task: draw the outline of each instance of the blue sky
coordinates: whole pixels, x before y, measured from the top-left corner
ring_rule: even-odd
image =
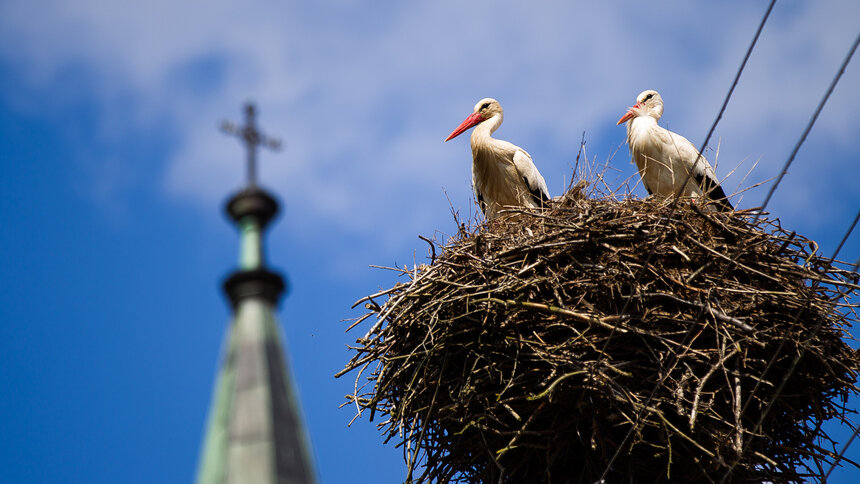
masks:
[[[222,201],[243,182],[243,153],[237,142],[216,130],[221,119],[241,120],[241,104],[256,100],[263,129],[286,143],[281,154],[262,153],[260,178],[287,206],[268,237],[269,260],[287,274],[293,288],[279,311],[322,482],[396,482],[404,476],[400,451],[382,443],[373,425],[362,419],[347,429],[353,411],[337,408],[352,387],[350,378],[332,379],[349,357],[345,348],[358,334],[343,334],[353,301],[395,281],[392,275],[367,266],[422,263],[428,248],[417,236],[455,232],[448,202],[465,214],[472,211],[468,137],[441,142],[483,96],[496,97],[505,109],[505,123],[495,135],[528,149],[555,196],[565,188],[584,131],[587,156],[610,164],[619,181],[633,172],[618,119],[642,89],[659,89],[667,106],[661,123],[700,145],[714,118],[768,2],[474,2],[242,1],[4,1],[0,4],[0,332],[0,482],[179,483],[193,479],[229,310],[218,283],[237,263],[237,235],[222,215]],[[773,178],[786,159],[857,33],[860,3],[779,1],[706,155],[713,162],[718,142],[720,177],[741,166],[724,184],[731,193],[756,161],[744,187]],[[768,210],[786,227],[820,242],[823,254],[831,254],[860,204],[856,115],[860,60],[854,58]],[[735,205],[750,207],[761,203],[766,187],[748,191]],[[853,235],[841,256],[850,262],[860,257],[860,234]],[[848,470],[833,482],[854,482],[860,474]],[[860,460],[856,444],[847,454]]]

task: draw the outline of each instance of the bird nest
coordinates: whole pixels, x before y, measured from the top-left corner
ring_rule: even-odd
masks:
[[[464,226],[427,265],[397,270],[408,280],[360,300],[369,311],[349,328],[369,319],[375,322],[353,349],[354,355],[340,374],[356,372],[356,386],[347,403],[377,419],[380,432],[403,448],[410,482],[650,482],[661,481],[796,482],[821,476],[836,457],[836,444],[821,425],[832,418],[852,426],[848,398],[856,395],[860,355],[847,344],[856,314],[857,273],[842,264],[818,256],[816,243],[781,228],[777,220],[757,219],[744,212],[721,214],[685,201],[676,207],[654,200],[579,199],[536,211],[516,211],[509,216],[469,231]]]

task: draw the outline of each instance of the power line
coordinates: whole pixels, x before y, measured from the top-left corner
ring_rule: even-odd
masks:
[[[777,0],[772,0],[765,12],[749,46],[722,105],[703,143],[693,166],[698,162],[725,110],[729,102],[762,31]],[[639,424],[644,410],[653,398],[661,384],[671,372],[671,367],[658,381],[642,408],[637,414],[636,419],[631,427],[607,464],[598,482],[603,482],[616,459]],[[693,170],[688,170],[685,180],[680,186],[671,205],[669,219],[673,216],[683,190],[692,177]],[[653,244],[638,274],[633,286],[637,287],[656,249],[656,244]],[[634,296],[634,290],[630,293],[620,312],[623,316]],[[604,354],[607,346],[615,333],[614,327],[603,346],[598,363]],[[685,336],[683,345],[692,333],[689,329]],[[703,314],[705,306],[703,305],[697,318]]]
[[[777,180],[770,190],[761,208],[754,216],[753,222],[758,221],[764,212],[780,182],[795,159],[796,155],[815,123],[823,108],[833,91],[836,85],[844,72],[847,65],[860,43],[860,34],[852,45],[841,66],[817,108],[801,137],[796,144],[789,158],[784,165]],[[766,13],[762,21],[738,73],[720,112],[713,126],[706,139],[703,149],[706,145],[711,133],[719,120],[731,94],[738,81],[741,72],[760,33],[767,18],[775,2],[775,0],[770,4]],[[627,433],[621,443],[617,448],[602,475],[601,480],[605,478],[614,461],[620,453],[629,438],[638,426],[642,416],[645,406],[638,414],[634,424]],[[654,389],[646,400],[646,404],[652,400],[663,381],[669,376],[677,363],[676,358],[672,358],[671,367],[658,381]],[[671,206],[670,217],[674,214],[678,199],[684,186],[689,180],[691,173],[688,173],[688,175],[678,192]],[[736,254],[732,259],[731,263],[726,265],[724,272],[727,272],[729,267],[734,263],[743,251],[743,247],[739,246]],[[644,270],[654,252],[654,246],[649,253],[644,265],[635,282],[638,283]],[[765,371],[765,373],[779,354],[784,343],[783,341]],[[840,250],[842,245],[850,234],[857,222],[856,218],[854,222],[840,245]],[[791,375],[799,357],[797,357],[790,370],[786,376],[785,381]],[[726,474],[724,480],[732,471],[741,458],[738,458]],[[632,291],[631,294],[627,300],[621,312],[624,313],[633,295]],[[682,343],[682,345],[686,343],[686,339],[690,336],[691,332],[688,330]],[[697,318],[704,313],[703,308]],[[775,400],[775,396],[770,404],[771,406]],[[817,333],[820,325],[813,334]],[[604,352],[606,345],[608,342],[604,344]],[[610,338],[612,337],[612,333],[610,333]],[[766,415],[766,411],[762,418]]]
[[[773,194],[794,160],[800,148],[810,132],[853,56],[860,42],[860,32],[850,48],[834,78],[823,96],[805,129],[784,165],[775,183],[769,191],[764,203],[763,207],[771,200]],[[778,389],[763,413],[752,434],[757,431],[782,389],[785,383],[792,373],[798,361],[806,351],[806,347],[802,345],[801,350],[795,358]],[[856,225],[860,216],[860,211],[858,213],[833,255],[831,261],[835,259]],[[785,343],[783,339],[761,376],[762,377],[769,370],[780,354]],[[752,440],[750,437],[742,450],[740,455],[726,473],[721,481],[722,483],[729,476]],[[756,384],[749,398],[741,411],[741,416],[746,410],[761,381],[761,378]],[[822,321],[817,325],[810,338],[814,336],[821,327]],[[756,214],[756,220],[764,212],[764,207]],[[798,313],[793,322],[792,327],[797,323],[800,313]],[[812,288],[817,287],[819,281],[815,281]],[[811,298],[813,293],[809,293]]]
[[[769,412],[772,408],[798,364],[807,351],[807,343],[800,343],[800,349],[793,359],[787,371],[776,388],[773,395],[761,415],[757,423],[750,432],[750,437],[746,442],[737,458],[723,476],[719,483],[725,482],[738,464],[759,430]],[[860,219],[860,210],[855,217],[832,256],[828,259],[828,264],[833,263]],[[784,346],[786,339],[784,338],[758,380],[760,382],[767,371],[775,361]],[[809,334],[807,341],[814,339],[823,326],[826,319],[822,318]],[[817,288],[820,284],[820,280],[815,280],[809,289],[809,295],[804,306],[810,302]],[[751,393],[749,398],[741,411],[742,416],[750,402],[758,387],[758,383]],[[802,310],[799,310],[791,324],[792,329],[798,323]]]
[[[754,47],[769,16],[775,4],[776,0],[772,0],[766,11],[758,28],[741,64],[719,112],[710,129],[695,161],[694,166],[702,156],[701,154],[707,146],[708,142],[721,118],[724,112]],[[674,214],[684,188],[692,177],[693,172],[691,169],[675,194],[673,201],[670,205],[670,210],[668,218],[671,218]],[[649,251],[647,256],[634,282],[634,287],[638,285],[645,270],[654,254],[656,243]],[[602,348],[599,362],[615,332],[615,328],[613,328]],[[619,312],[623,315],[633,297],[632,291]]]
[[[860,431],[860,426],[857,426],[851,436],[845,444],[828,470],[824,475],[821,482],[825,484],[830,475],[844,455]]]
[[[825,484],[830,475],[836,467],[860,431],[860,425],[856,425],[852,434],[836,457],[827,471],[823,476],[821,483]],[[860,268],[860,258],[852,265],[851,270],[855,272]],[[843,293],[841,297],[845,297]]]
[[[841,77],[860,43],[860,33],[859,33],[848,53],[844,59],[842,64],[810,120],[806,128],[795,146],[774,184],[769,191],[765,199],[764,206],[769,202],[776,189],[787,172],[800,148],[806,139],[823,108]]]
[[[856,425],[853,434],[844,445],[842,449],[831,464],[831,465],[827,472],[823,476],[821,483],[825,484],[830,475],[844,455],[860,431],[860,425]],[[852,265],[851,270],[855,272],[860,268],[860,258],[858,258],[856,262]],[[844,297],[843,293],[842,297]]]
[[[858,35],[848,52],[834,78],[817,107],[807,126],[796,144],[789,157],[784,164],[776,181],[769,191],[761,209],[755,214],[754,221],[757,221],[761,216],[780,182],[787,172],[790,166],[793,162],[800,148],[807,137],[824,107],[847,66],[860,43],[860,33]],[[848,233],[842,240],[836,251],[837,254],[847,240],[847,236],[851,231],[857,222],[856,218]],[[765,371],[769,368],[773,361],[772,359]],[[774,359],[779,355],[776,353]]]

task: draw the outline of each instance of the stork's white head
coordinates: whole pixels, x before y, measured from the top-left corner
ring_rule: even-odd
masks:
[[[468,129],[482,122],[497,116],[499,118],[495,125],[498,126],[501,122],[503,118],[503,111],[498,101],[492,98],[483,98],[475,106],[472,114],[465,119],[445,140],[445,142],[457,136]]]
[[[646,90],[638,95],[636,104],[632,107],[621,117],[617,123],[619,125],[633,118],[646,115],[652,117],[656,120],[660,119],[663,113],[663,101],[659,93],[654,90]]]

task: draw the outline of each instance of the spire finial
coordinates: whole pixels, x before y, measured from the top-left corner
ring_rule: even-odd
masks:
[[[257,130],[256,121],[256,110],[254,104],[249,102],[245,106],[245,126],[240,126],[228,121],[223,121],[221,125],[221,130],[228,134],[236,136],[243,140],[247,150],[247,154],[248,186],[256,186],[256,155],[258,146],[262,146],[276,151],[280,150],[281,142],[278,138],[270,138]]]

